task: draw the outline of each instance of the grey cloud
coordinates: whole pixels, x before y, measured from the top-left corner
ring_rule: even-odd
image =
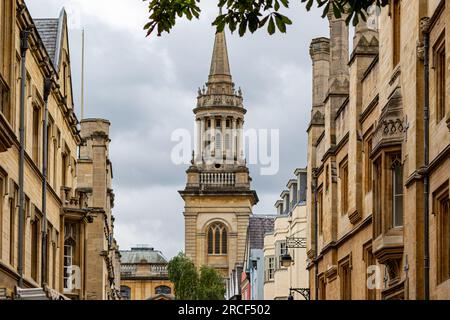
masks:
[[[180,21],[171,33],[162,37],[145,38],[145,33],[141,28],[134,30],[108,25],[100,16],[90,15],[82,16],[86,32],[86,116],[104,117],[111,121],[111,157],[114,167],[114,187],[116,194],[116,235],[122,248],[127,248],[136,243],[147,243],[161,250],[170,257],[183,248],[183,203],[177,192],[185,183],[185,165],[177,166],[170,161],[171,148],[175,145],[170,140],[171,133],[178,128],[193,129],[194,118],[192,112],[196,102],[197,87],[202,86],[207,80],[213,43],[214,31],[211,22],[217,10],[215,1],[202,1],[202,20],[192,22]],[[232,73],[236,86],[242,87],[247,110],[246,128],[280,129],[280,172],[274,176],[260,176],[258,166],[250,166],[254,189],[259,193],[260,202],[255,209],[256,213],[270,214],[275,212],[273,205],[295,168],[306,165],[306,130],[309,119],[311,88],[311,64],[309,56],[309,43],[313,37],[326,35],[328,30],[326,21],[319,18],[319,12],[306,13],[305,9],[297,6],[288,13],[294,22],[286,35],[269,36],[262,30],[241,38],[236,34],[227,36]],[[70,30],[73,81],[77,106],[79,105],[80,71],[80,30]],[[35,0],[26,2],[35,17],[57,16],[61,7],[67,0]],[[139,0],[129,6],[142,6]]]

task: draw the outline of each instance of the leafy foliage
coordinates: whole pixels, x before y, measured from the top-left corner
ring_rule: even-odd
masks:
[[[182,253],[180,253],[170,261],[168,265],[169,280],[174,284],[175,295],[177,300],[224,300],[225,289],[223,281],[221,277],[215,269],[205,266],[201,267],[199,274],[192,261]]]
[[[267,26],[267,32],[271,35],[275,33],[277,28],[282,33],[287,32],[287,26],[291,25],[292,21],[285,15],[280,12],[289,9],[290,4],[289,0],[217,0],[221,11],[213,23],[217,28],[218,32],[223,31],[227,25],[232,33],[237,30],[241,37],[249,30],[252,34],[257,30]],[[169,33],[176,23],[177,18],[186,17],[189,21],[194,18],[198,19],[201,11],[199,5],[201,0],[144,0],[149,2],[149,21],[144,27],[147,32],[147,36],[151,35],[156,30],[158,37],[164,32]],[[387,5],[390,0],[299,0],[304,3],[308,11],[316,4],[318,8],[323,8],[323,12],[322,17],[325,17],[329,12],[333,13],[335,17],[340,18],[343,14],[347,15],[346,20],[348,24],[351,22],[356,26],[360,19],[366,20],[366,11],[373,5],[380,7]],[[226,13],[222,13],[223,8],[227,9]]]
[[[223,300],[225,293],[225,288],[224,283],[221,277],[218,272],[214,269],[206,266],[202,266],[200,270],[200,274],[198,288],[198,300]]]

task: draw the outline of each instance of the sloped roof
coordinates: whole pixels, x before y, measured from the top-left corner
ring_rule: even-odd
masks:
[[[151,263],[167,263],[167,260],[160,251],[155,250],[152,248],[142,247],[144,248],[133,248],[130,250],[126,250],[120,251],[121,259],[120,259],[122,264],[126,263],[130,264],[145,263],[153,264]]]
[[[55,62],[56,44],[58,36],[58,29],[59,19],[34,19],[35,24],[38,31],[40,35],[46,49],[53,63]]]
[[[273,232],[274,228],[274,223],[276,216],[274,215],[254,215],[250,217],[249,224],[249,233],[250,249],[264,249],[264,237],[266,233]]]
[[[34,23],[39,34],[42,40],[46,50],[50,57],[52,63],[56,70],[58,70],[60,57],[60,53],[62,45],[63,33],[63,28],[64,22],[66,18],[66,13],[63,8],[58,18],[43,18],[33,19]]]

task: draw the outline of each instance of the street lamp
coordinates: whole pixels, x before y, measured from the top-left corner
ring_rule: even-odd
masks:
[[[293,262],[292,257],[287,250],[291,248],[293,249],[298,248],[306,248],[306,238],[302,237],[296,237],[292,236],[286,238],[286,252],[281,257],[281,265],[286,268],[291,266]],[[289,293],[288,300],[294,300],[293,292],[296,292],[303,296],[306,300],[310,300],[309,289],[307,288],[290,288]]]
[[[290,267],[292,265],[293,261],[291,255],[287,252],[281,256],[281,265],[286,268]]]

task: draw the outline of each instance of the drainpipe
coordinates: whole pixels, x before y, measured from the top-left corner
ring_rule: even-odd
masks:
[[[314,231],[315,253],[314,263],[315,277],[315,300],[319,300],[318,295],[319,292],[318,287],[318,282],[319,284],[318,277],[318,219],[317,202],[318,204],[317,186],[318,182],[317,177],[317,170],[313,169],[313,174],[314,202]]]
[[[17,269],[19,274],[18,285],[19,288],[23,288],[23,254],[24,235],[23,233],[25,221],[24,212],[25,199],[24,194],[24,172],[25,152],[24,148],[25,134],[25,97],[26,75],[26,53],[29,47],[28,38],[31,32],[30,30],[22,30],[20,33],[21,66],[21,87],[20,102],[19,137],[20,141],[19,152],[19,213],[18,236],[18,265]]]
[[[424,175],[424,238],[424,299],[429,301],[429,273],[430,269],[429,254],[429,176],[428,172],[429,162],[429,32],[428,28],[429,24],[429,18],[426,17],[421,19],[423,30],[422,28],[424,48],[424,107],[423,111],[424,121]]]
[[[48,99],[51,92],[52,87],[53,83],[51,78],[46,78],[44,82],[44,110],[43,133],[43,151],[42,182],[42,212],[43,216],[42,231],[41,229],[42,234],[41,249],[42,254],[41,261],[41,284],[44,289],[47,284],[47,270],[48,266],[47,255],[47,244],[48,240],[47,227],[47,212],[46,197],[47,187],[48,147],[48,129],[47,131],[48,123]]]

